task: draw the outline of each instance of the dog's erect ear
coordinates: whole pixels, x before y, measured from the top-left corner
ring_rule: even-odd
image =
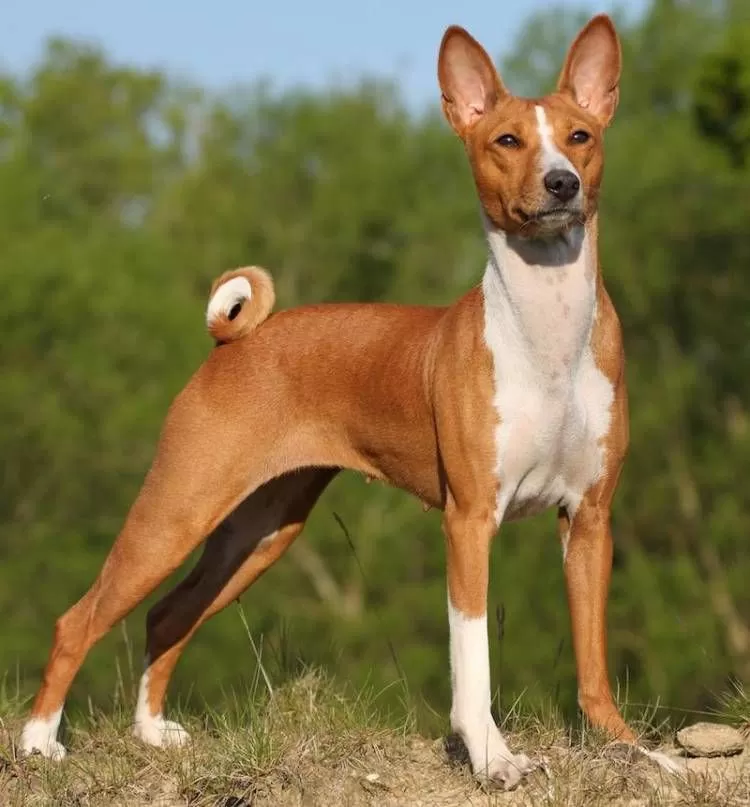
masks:
[[[580,32],[570,47],[558,84],[558,91],[571,95],[578,104],[597,118],[602,126],[607,126],[613,117],[619,97],[619,82],[621,70],[621,52],[620,43],[614,26],[609,16],[601,14],[594,17]]]
[[[468,130],[505,95],[506,91],[490,58],[484,49],[469,33],[459,26],[451,26],[446,30],[441,43],[438,62],[438,77],[442,95],[442,107],[448,121],[459,136],[464,137]]]

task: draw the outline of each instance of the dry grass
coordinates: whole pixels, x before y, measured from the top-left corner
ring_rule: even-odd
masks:
[[[203,720],[182,716],[194,740],[183,750],[159,750],[146,747],[130,737],[127,709],[118,707],[116,717],[80,716],[67,725],[65,740],[72,753],[61,765],[38,758],[20,759],[15,746],[21,723],[21,706],[16,698],[0,698],[0,806],[13,807],[24,805],[187,805],[260,806],[367,805],[499,805],[600,806],[715,805],[750,805],[750,751],[729,760],[690,760],[685,778],[670,777],[648,759],[600,743],[595,736],[584,735],[573,743],[554,716],[512,714],[505,719],[512,746],[547,759],[549,776],[540,771],[512,794],[483,789],[473,780],[456,741],[430,740],[415,734],[409,721],[395,728],[378,712],[376,695],[369,693],[346,697],[321,675],[310,673],[271,695],[253,690],[244,698],[235,698],[225,712],[206,715]],[[731,702],[731,715],[747,715],[747,702],[741,690]]]

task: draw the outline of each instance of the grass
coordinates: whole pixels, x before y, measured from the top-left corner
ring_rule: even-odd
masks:
[[[529,715],[518,702],[503,719],[512,747],[547,759],[549,776],[540,770],[513,794],[484,789],[473,780],[457,740],[419,736],[409,715],[399,720],[381,710],[377,691],[346,692],[318,672],[310,671],[275,691],[260,673],[243,692],[228,696],[224,711],[176,715],[191,732],[193,740],[185,749],[151,749],[130,737],[132,701],[118,695],[113,715],[95,712],[74,714],[64,725],[64,739],[72,754],[60,765],[36,757],[20,758],[15,745],[26,706],[13,694],[11,686],[0,687],[0,804],[4,807],[27,805],[180,805],[236,807],[272,805],[437,805],[512,805],[561,807],[618,805],[624,807],[669,805],[730,807],[750,804],[750,752],[728,760],[691,760],[691,772],[683,779],[667,776],[652,761],[606,743],[594,733],[582,731],[573,739],[553,710]],[[739,688],[723,702],[724,714],[741,723],[749,712],[744,690]]]
[[[739,728],[746,736],[750,736],[750,696],[740,682],[735,682],[729,692],[718,697],[719,707],[716,711],[719,718],[726,722],[730,722]]]
[[[29,703],[20,697],[18,677],[0,679],[0,807],[142,805],[208,807],[291,807],[395,805],[450,807],[461,805],[525,807],[667,807],[730,807],[750,804],[750,747],[741,756],[725,760],[689,760],[685,777],[670,776],[646,757],[623,745],[614,745],[584,724],[572,732],[553,705],[535,711],[521,698],[503,711],[501,725],[512,749],[543,760],[545,765],[512,794],[484,788],[471,775],[465,750],[457,737],[426,737],[418,734],[413,696],[404,682],[401,694],[402,709],[396,714],[384,708],[385,692],[341,686],[319,671],[308,670],[277,688],[263,660],[263,644],[255,642],[240,605],[240,615],[256,664],[245,690],[226,693],[222,710],[170,707],[168,716],[181,722],[191,733],[191,742],[183,749],[151,749],[130,735],[137,680],[129,637],[124,633],[126,660],[118,669],[111,711],[74,711],[64,719],[61,738],[71,752],[63,763],[51,763],[37,755],[24,759],[15,747]],[[668,722],[657,723],[658,708],[645,708],[638,714],[625,702],[622,711],[650,745],[669,746],[673,732]],[[713,718],[750,730],[750,698],[739,683],[719,699]]]

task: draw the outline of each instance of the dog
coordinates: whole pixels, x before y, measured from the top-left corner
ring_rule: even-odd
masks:
[[[567,54],[555,92],[536,101],[512,96],[483,47],[461,27],[448,27],[440,45],[438,72],[444,114],[465,147],[480,203],[489,254],[482,282],[449,307],[351,304],[310,305],[271,314],[275,296],[270,276],[257,267],[226,273],[213,285],[206,319],[217,346],[170,406],[150,471],[92,588],[58,620],[44,680],[22,733],[21,749],[60,759],[66,751],[56,738],[66,693],[88,650],[207,539],[203,555],[191,574],[147,613],[146,661],[135,715],[134,734],[153,746],[180,745],[189,738],[182,726],[163,717],[164,696],[176,661],[199,625],[233,601],[288,549],[325,487],[341,469],[353,469],[407,491],[444,512],[452,689],[451,726],[465,742],[475,775],[511,789],[536,765],[525,754],[513,754],[492,718],[486,608],[490,544],[501,523],[556,507],[576,660],[580,707],[593,725],[626,742],[635,742],[612,697],[606,661],[606,608],[612,561],[610,508],[628,444],[628,408],[621,327],[598,266],[598,204],[603,165],[603,136],[618,103],[622,51],[612,21],[598,14],[580,31]]]

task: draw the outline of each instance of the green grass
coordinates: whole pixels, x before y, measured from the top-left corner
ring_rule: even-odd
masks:
[[[228,693],[224,710],[199,713],[170,709],[170,714],[191,730],[192,740],[184,749],[151,749],[130,735],[133,699],[118,692],[112,713],[78,711],[65,720],[63,738],[71,753],[63,763],[51,763],[37,756],[21,758],[15,744],[27,705],[16,697],[11,679],[0,686],[0,805],[11,807],[26,805],[187,805],[202,806],[283,805],[529,805],[570,806],[639,805],[730,806],[750,803],[750,753],[728,760],[691,760],[691,770],[682,780],[665,774],[649,760],[607,743],[598,735],[585,729],[571,733],[552,708],[529,713],[519,701],[504,717],[503,725],[512,747],[546,759],[549,776],[540,770],[515,792],[508,794],[483,788],[473,780],[456,739],[426,738],[416,733],[410,712],[398,716],[381,709],[382,693],[346,691],[318,672],[310,671],[276,690],[259,672],[244,692]],[[749,712],[744,690],[738,688],[723,700],[724,715],[741,725]]]
[[[736,726],[747,735],[750,735],[750,696],[742,683],[735,682],[730,691],[718,697],[719,706],[716,711],[719,718]]]

